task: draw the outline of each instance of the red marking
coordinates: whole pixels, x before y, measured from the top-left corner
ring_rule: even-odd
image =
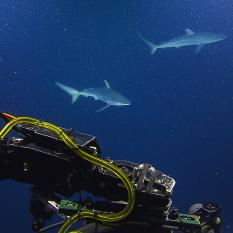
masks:
[[[13,119],[16,119],[16,117],[10,114],[6,113],[1,113],[5,116]]]

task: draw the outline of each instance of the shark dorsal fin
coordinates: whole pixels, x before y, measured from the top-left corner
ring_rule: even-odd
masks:
[[[191,35],[195,34],[194,31],[188,28],[187,27],[185,31],[186,35]]]
[[[110,89],[110,86],[108,82],[106,81],[108,80],[104,80],[105,86],[107,89]]]

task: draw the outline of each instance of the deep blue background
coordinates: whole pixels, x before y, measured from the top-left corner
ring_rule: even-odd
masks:
[[[232,202],[233,190],[232,186],[233,144],[233,47],[233,7],[232,0],[181,0],[177,1],[171,0],[160,1],[150,0],[78,0],[0,0],[0,51],[1,111],[9,112],[16,115],[26,115],[39,118],[68,128],[72,127],[84,132],[96,135],[105,155],[118,159],[126,159],[138,162],[149,162],[159,169],[175,178],[177,183],[173,196],[174,205],[184,212],[192,203],[209,200],[216,200],[223,208],[223,233],[231,232],[233,219],[232,210],[233,206]],[[1,201],[1,232],[6,233],[31,232],[31,218],[27,212],[30,186],[4,180],[0,185]],[[137,35],[138,30],[147,38],[158,43],[184,33],[186,27],[194,30],[221,33],[228,35],[228,40],[207,46],[198,54],[194,54],[195,47],[188,47],[177,49],[160,49],[152,57],[146,46]],[[104,104],[81,97],[75,105],[70,104],[70,97],[55,86],[53,82],[58,81],[78,89],[90,87],[102,87],[104,79],[108,80],[111,86],[131,100],[133,105],[119,108],[112,107],[98,114],[93,113]]]

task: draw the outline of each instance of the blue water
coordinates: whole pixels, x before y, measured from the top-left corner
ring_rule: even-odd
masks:
[[[185,212],[191,204],[202,201],[213,200],[222,205],[223,233],[232,232],[233,223],[232,206],[233,189],[232,185],[233,143],[233,41],[233,7],[232,0],[181,0],[177,1],[171,0],[160,1],[124,0],[71,0],[67,1],[57,0],[0,0],[0,52],[1,110],[16,115],[24,115],[39,118],[67,128],[73,128],[96,136],[102,148],[104,156],[110,156],[115,159],[126,159],[131,161],[153,163],[155,167],[172,176],[177,182],[173,195],[174,206]],[[28,202],[30,194],[30,186],[10,181],[2,181],[0,186],[1,198],[1,232],[8,233],[31,232],[31,218],[28,212]],[[176,36],[184,34],[185,28],[190,28],[195,31],[222,33],[228,35],[228,40],[205,46],[199,54],[195,54],[195,47],[187,47],[176,49],[161,49],[151,56],[147,47],[137,35],[138,31],[155,42],[162,42]],[[104,78],[115,89],[132,101],[131,106],[111,107],[96,115],[95,110],[103,107],[103,103],[80,97],[76,104],[71,105],[71,98],[55,86],[53,82],[57,81],[79,89],[104,86]]]

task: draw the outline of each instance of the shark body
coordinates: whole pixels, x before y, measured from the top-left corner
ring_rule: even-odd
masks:
[[[138,33],[140,38],[149,46],[151,55],[153,55],[157,49],[170,48],[178,48],[186,46],[197,46],[196,49],[196,53],[197,53],[207,44],[215,43],[216,42],[221,41],[227,38],[227,36],[222,34],[218,34],[205,32],[198,32],[196,33],[190,29],[186,29],[184,35],[179,36],[157,45],[146,39],[139,33]]]
[[[71,95],[72,99],[72,104],[76,102],[79,96],[90,97],[94,98],[94,100],[98,100],[102,101],[107,104],[106,105],[95,112],[99,112],[111,106],[123,106],[130,105],[131,103],[128,99],[118,92],[112,89],[111,88],[109,84],[106,80],[104,80],[105,86],[106,87],[100,88],[88,88],[81,91],[79,91],[71,87],[65,85],[58,82],[55,82],[56,85],[70,95]]]

